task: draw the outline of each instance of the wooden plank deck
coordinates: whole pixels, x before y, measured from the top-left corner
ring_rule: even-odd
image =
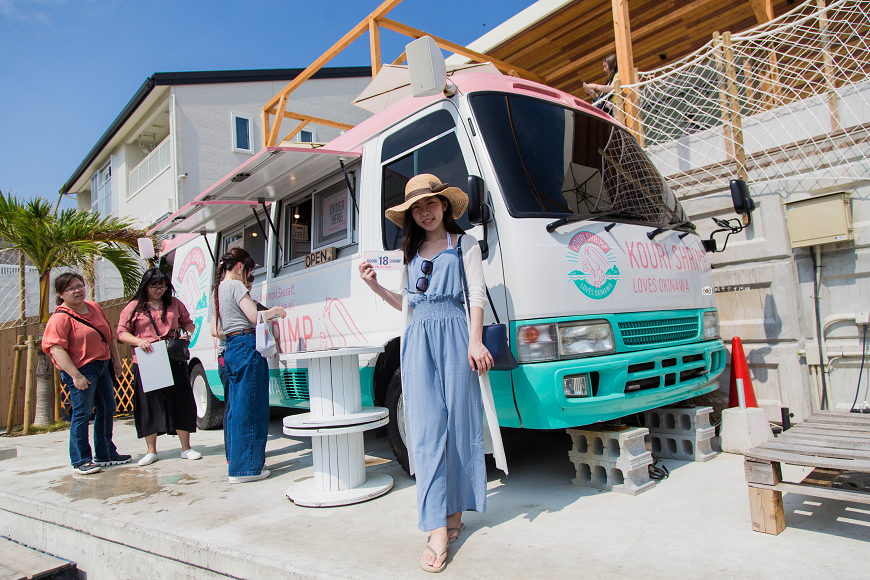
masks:
[[[22,580],[46,578],[77,578],[76,563],[60,559],[9,540],[0,537],[0,580]]]
[[[782,491],[870,505],[870,493],[834,488],[833,483],[845,471],[870,473],[870,415],[821,411],[814,414],[774,439],[750,450],[745,455],[746,480],[749,486],[751,518],[754,530],[777,535],[786,528],[782,500]],[[799,482],[783,482],[781,474],[781,463],[813,467],[814,471]]]

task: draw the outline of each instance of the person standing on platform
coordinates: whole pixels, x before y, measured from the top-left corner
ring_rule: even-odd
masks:
[[[181,458],[194,460],[199,459],[203,456],[190,447],[190,434],[196,431],[196,407],[186,362],[169,361],[174,383],[167,387],[147,392],[143,389],[135,349],[133,356],[134,396],[134,419],[138,437],[146,439],[147,453],[137,462],[141,466],[147,466],[158,460],[156,444],[158,434],[178,435],[181,445]],[[121,343],[140,348],[147,353],[153,352],[152,343],[175,336],[178,328],[190,334],[195,331],[195,326],[184,304],[174,296],[174,289],[168,275],[157,267],[146,271],[134,297],[122,311],[117,328],[118,339]]]
[[[78,474],[92,474],[100,471],[101,467],[128,463],[132,456],[119,454],[112,440],[114,414],[116,409],[113,377],[121,374],[122,369],[116,343],[107,339],[112,336],[110,324],[104,312],[96,302],[85,300],[85,284],[82,276],[72,271],[59,275],[54,283],[58,307],[49,319],[41,340],[42,350],[50,355],[55,365],[61,372],[61,379],[68,392],[72,409],[69,452],[73,471]],[[94,458],[89,444],[88,427],[92,412],[94,412]]]
[[[473,236],[465,235],[455,220],[462,216],[468,204],[468,197],[461,189],[444,184],[434,175],[421,173],[407,182],[404,203],[386,210],[386,217],[403,230],[402,248],[405,266],[401,294],[387,290],[379,284],[373,266],[365,261],[360,264],[360,275],[373,291],[391,306],[405,313],[405,327],[401,347],[401,371],[411,473],[416,476],[419,528],[431,534],[420,564],[425,572],[440,572],[446,567],[447,547],[463,532],[462,511],[486,512],[486,476],[482,422],[483,406],[494,410],[487,372],[493,365],[492,356],[482,342],[483,309],[487,303],[480,248]],[[490,425],[497,467],[507,472],[498,425]],[[469,303],[464,305],[460,260],[464,266],[468,283]]]
[[[256,337],[255,330],[258,311],[245,283],[255,267],[255,262],[248,252],[240,248],[234,248],[220,257],[213,287],[214,308],[217,327],[225,337],[224,366],[227,378],[225,401],[225,421],[224,425],[228,467],[229,483],[234,484],[255,481],[268,477],[270,472],[265,468],[265,449],[269,423],[268,363],[256,349]],[[265,310],[266,319],[286,316],[285,308],[278,306]]]

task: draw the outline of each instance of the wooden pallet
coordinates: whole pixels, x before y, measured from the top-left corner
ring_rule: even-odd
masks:
[[[75,563],[52,556],[1,537],[0,538],[0,580],[57,579],[72,579],[77,577],[77,567]]]
[[[824,498],[870,504],[870,493],[840,489],[831,486],[844,471],[870,473],[870,415],[821,411],[814,414],[776,438],[750,450],[745,455],[745,474],[749,489],[751,515],[753,530],[776,535],[786,528],[782,499],[782,491]],[[813,467],[813,471],[800,482],[782,482],[781,463]]]

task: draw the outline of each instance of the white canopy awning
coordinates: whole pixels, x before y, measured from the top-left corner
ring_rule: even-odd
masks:
[[[407,65],[383,65],[376,77],[352,103],[373,113],[377,113],[403,98],[411,95],[410,76]],[[471,70],[498,75],[502,74],[492,63],[472,63],[466,64],[447,65],[447,72],[448,76],[456,72]]]
[[[219,232],[252,215],[251,207],[273,202],[320,177],[339,170],[339,160],[357,159],[362,155],[354,152],[305,147],[269,147],[260,151],[243,164],[152,229],[148,234],[214,233]]]

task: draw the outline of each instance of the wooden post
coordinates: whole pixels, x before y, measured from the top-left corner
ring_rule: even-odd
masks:
[[[617,57],[618,71],[620,71],[621,79],[626,85],[633,85],[636,81],[636,75],[633,60],[633,52],[631,40],[630,21],[627,0],[612,0],[615,41],[615,49]],[[626,96],[624,110],[628,127],[638,138],[637,125],[637,114],[635,109],[634,96],[631,91]],[[643,138],[640,136],[639,141]]]
[[[721,115],[723,130],[726,146],[726,153],[729,161],[734,160],[734,146],[733,137],[731,131],[730,112],[730,108],[728,104],[727,89],[722,44],[720,33],[717,31],[713,33],[713,48],[717,74],[719,82],[719,95]]]
[[[62,397],[61,382],[60,371],[55,366],[54,371],[54,385],[55,389],[54,406],[54,421],[57,422],[61,420],[62,416]]]
[[[25,383],[24,417],[23,422],[23,434],[28,436],[32,420],[31,416],[32,412],[32,400],[35,388],[35,379],[34,366],[36,355],[36,347],[33,335],[29,335],[26,342],[27,348]]]
[[[19,257],[19,293],[20,324],[24,325],[26,317],[26,301],[25,256],[23,252],[19,249],[18,251]]]
[[[759,24],[762,24],[768,22],[773,19],[774,15],[773,9],[772,0],[749,0],[753,11]]]
[[[9,408],[7,418],[6,434],[12,433],[15,419],[17,412],[17,400],[20,377],[21,362],[24,339],[23,335],[16,336],[16,344],[13,348],[13,355],[14,359]]]
[[[733,140],[733,149],[739,177],[748,182],[748,174],[745,168],[745,156],[740,109],[736,79],[736,68],[734,64],[734,57],[730,32],[723,33],[724,58],[727,78],[730,124],[730,130]]]
[[[751,116],[754,111],[753,102],[755,98],[753,85],[752,64],[751,65],[752,60],[750,57],[746,57],[743,64],[744,80],[746,88],[747,115]]]
[[[639,95],[633,87],[632,90],[633,95],[632,102],[635,112],[635,136],[641,148],[645,148],[645,136],[643,123],[644,119],[642,110],[638,104],[639,99]],[[638,71],[635,67],[633,70],[633,84],[637,83],[638,75]]]
[[[614,82],[614,91],[613,106],[616,112],[616,119],[620,124],[625,125],[624,98],[622,94],[622,88],[620,79],[616,78]]]
[[[819,8],[819,25],[821,33],[821,45],[823,64],[823,75],[827,86],[828,98],[828,103],[830,111],[832,130],[838,132],[841,128],[838,107],[838,100],[836,92],[836,84],[833,60],[831,53],[831,40],[828,30],[828,20],[825,0],[816,0],[817,7]]]
[[[378,73],[381,67],[380,41],[379,38],[379,27],[378,23],[372,15],[369,14],[368,21],[370,40],[370,46],[372,70],[372,77],[374,78]]]
[[[745,478],[749,486],[750,513],[753,530],[770,534],[777,535],[786,529],[781,491],[762,488],[751,486],[755,483],[774,487],[782,481],[781,466],[780,462],[767,462],[746,458],[744,462]]]

